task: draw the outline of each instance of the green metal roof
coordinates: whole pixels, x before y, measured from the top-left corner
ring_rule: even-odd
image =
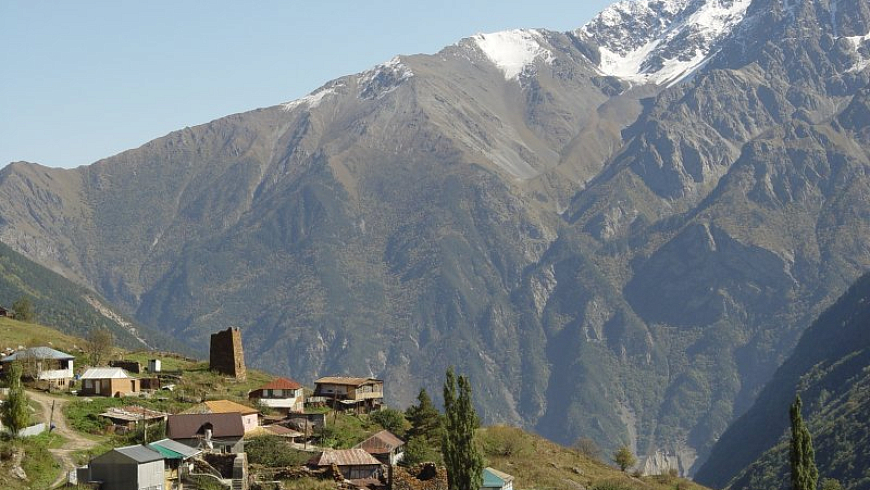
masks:
[[[158,452],[166,459],[176,459],[181,460],[184,456],[177,452],[171,450],[160,445],[154,444],[150,444],[149,448]]]

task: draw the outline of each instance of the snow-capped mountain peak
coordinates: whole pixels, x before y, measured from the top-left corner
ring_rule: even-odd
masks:
[[[718,45],[743,19],[752,0],[623,0],[607,8],[586,25],[577,31],[577,35],[589,37],[598,45],[601,59],[598,68],[604,74],[639,83],[673,84],[692,73],[716,52]]]

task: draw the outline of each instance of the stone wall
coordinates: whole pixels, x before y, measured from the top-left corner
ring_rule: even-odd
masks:
[[[241,331],[236,327],[232,327],[225,330],[212,334],[210,340],[210,369],[217,372],[243,380],[246,378],[246,370],[241,335]]]
[[[448,490],[447,472],[446,468],[437,466],[431,463],[425,463],[409,468],[395,467],[393,477],[393,490]]]

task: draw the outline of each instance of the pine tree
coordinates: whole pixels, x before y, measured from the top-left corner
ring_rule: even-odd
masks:
[[[802,403],[799,395],[797,395],[795,401],[790,408],[790,414],[792,434],[790,453],[792,490],[816,490],[819,475],[815,464],[811,436],[802,419],[801,411]]]
[[[479,420],[473,406],[470,383],[467,377],[460,375],[457,381],[451,366],[447,371],[444,389],[445,424],[442,439],[442,451],[448,474],[448,486],[450,490],[476,490],[480,488],[483,480],[482,475],[484,464],[482,455],[476,445],[474,439],[475,431],[479,425]]]
[[[420,390],[417,398],[418,404],[410,406],[406,411],[406,418],[412,427],[407,431],[408,438],[419,438],[424,441],[430,442],[440,440],[442,424],[441,415],[433,403],[425,388]]]
[[[0,409],[0,416],[4,425],[10,432],[12,437],[16,437],[19,432],[27,426],[29,417],[28,412],[28,403],[26,394],[21,379],[22,369],[19,363],[11,363],[7,377],[10,391],[5,402]]]

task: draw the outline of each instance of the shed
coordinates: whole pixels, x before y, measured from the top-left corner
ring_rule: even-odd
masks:
[[[377,479],[380,475],[382,468],[381,463],[363,449],[355,448],[356,449],[336,450],[327,450],[310,459],[308,465],[316,468],[336,465],[344,478],[352,480],[371,479]]]
[[[382,430],[355,446],[355,448],[363,449],[377,459],[383,464],[396,465],[403,459],[404,455],[403,445],[406,443],[387,430]]]
[[[140,392],[140,383],[139,379],[133,377],[121,368],[115,367],[107,368],[89,368],[81,375],[82,385],[80,394],[85,395],[110,396],[125,396]]]
[[[89,481],[96,482],[101,482],[100,490],[164,490],[165,486],[163,454],[140,444],[113,449],[92,459],[89,464]]]

